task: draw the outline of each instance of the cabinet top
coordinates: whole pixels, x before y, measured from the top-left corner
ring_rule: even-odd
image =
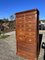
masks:
[[[39,10],[37,9],[31,9],[33,10],[28,10],[20,12],[15,13],[15,15],[24,13],[31,12],[35,12],[39,14]]]

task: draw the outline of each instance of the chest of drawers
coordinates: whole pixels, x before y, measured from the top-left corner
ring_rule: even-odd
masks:
[[[31,10],[22,12],[16,13],[16,38],[17,52],[16,51],[17,55],[19,55],[28,59],[33,60],[37,59],[38,54],[39,50],[39,33],[38,35],[39,31],[38,33],[38,27],[39,17],[39,13],[37,9],[35,9]]]

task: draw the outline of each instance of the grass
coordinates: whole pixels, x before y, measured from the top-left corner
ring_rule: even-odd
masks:
[[[0,39],[4,39],[10,36],[11,35],[2,35],[1,37],[0,35]]]
[[[0,39],[4,39],[10,36],[11,35],[5,35],[5,32],[4,31],[0,31]]]

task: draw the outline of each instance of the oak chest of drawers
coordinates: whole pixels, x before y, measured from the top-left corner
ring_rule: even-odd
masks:
[[[36,60],[38,55],[39,49],[39,39],[38,28],[38,24],[39,20],[38,22],[39,18],[39,13],[37,9],[35,9],[31,10],[22,12],[16,13],[16,38],[17,52],[16,51],[17,55],[19,55],[28,59],[32,60]]]

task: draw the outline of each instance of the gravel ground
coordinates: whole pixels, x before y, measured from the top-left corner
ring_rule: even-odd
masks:
[[[4,39],[0,39],[0,60],[25,60],[25,59],[18,56],[16,56],[16,35],[15,37],[16,33],[15,32],[12,32],[4,34],[7,35],[11,35],[9,37]]]
[[[0,39],[0,60],[28,60],[23,58],[22,58],[16,55],[16,33],[13,31],[14,32],[6,33],[6,35],[10,35],[10,36],[4,39]],[[40,51],[39,60],[43,60],[44,51],[41,47]],[[39,32],[44,35],[43,36],[42,42],[45,41],[45,33],[43,32]]]

